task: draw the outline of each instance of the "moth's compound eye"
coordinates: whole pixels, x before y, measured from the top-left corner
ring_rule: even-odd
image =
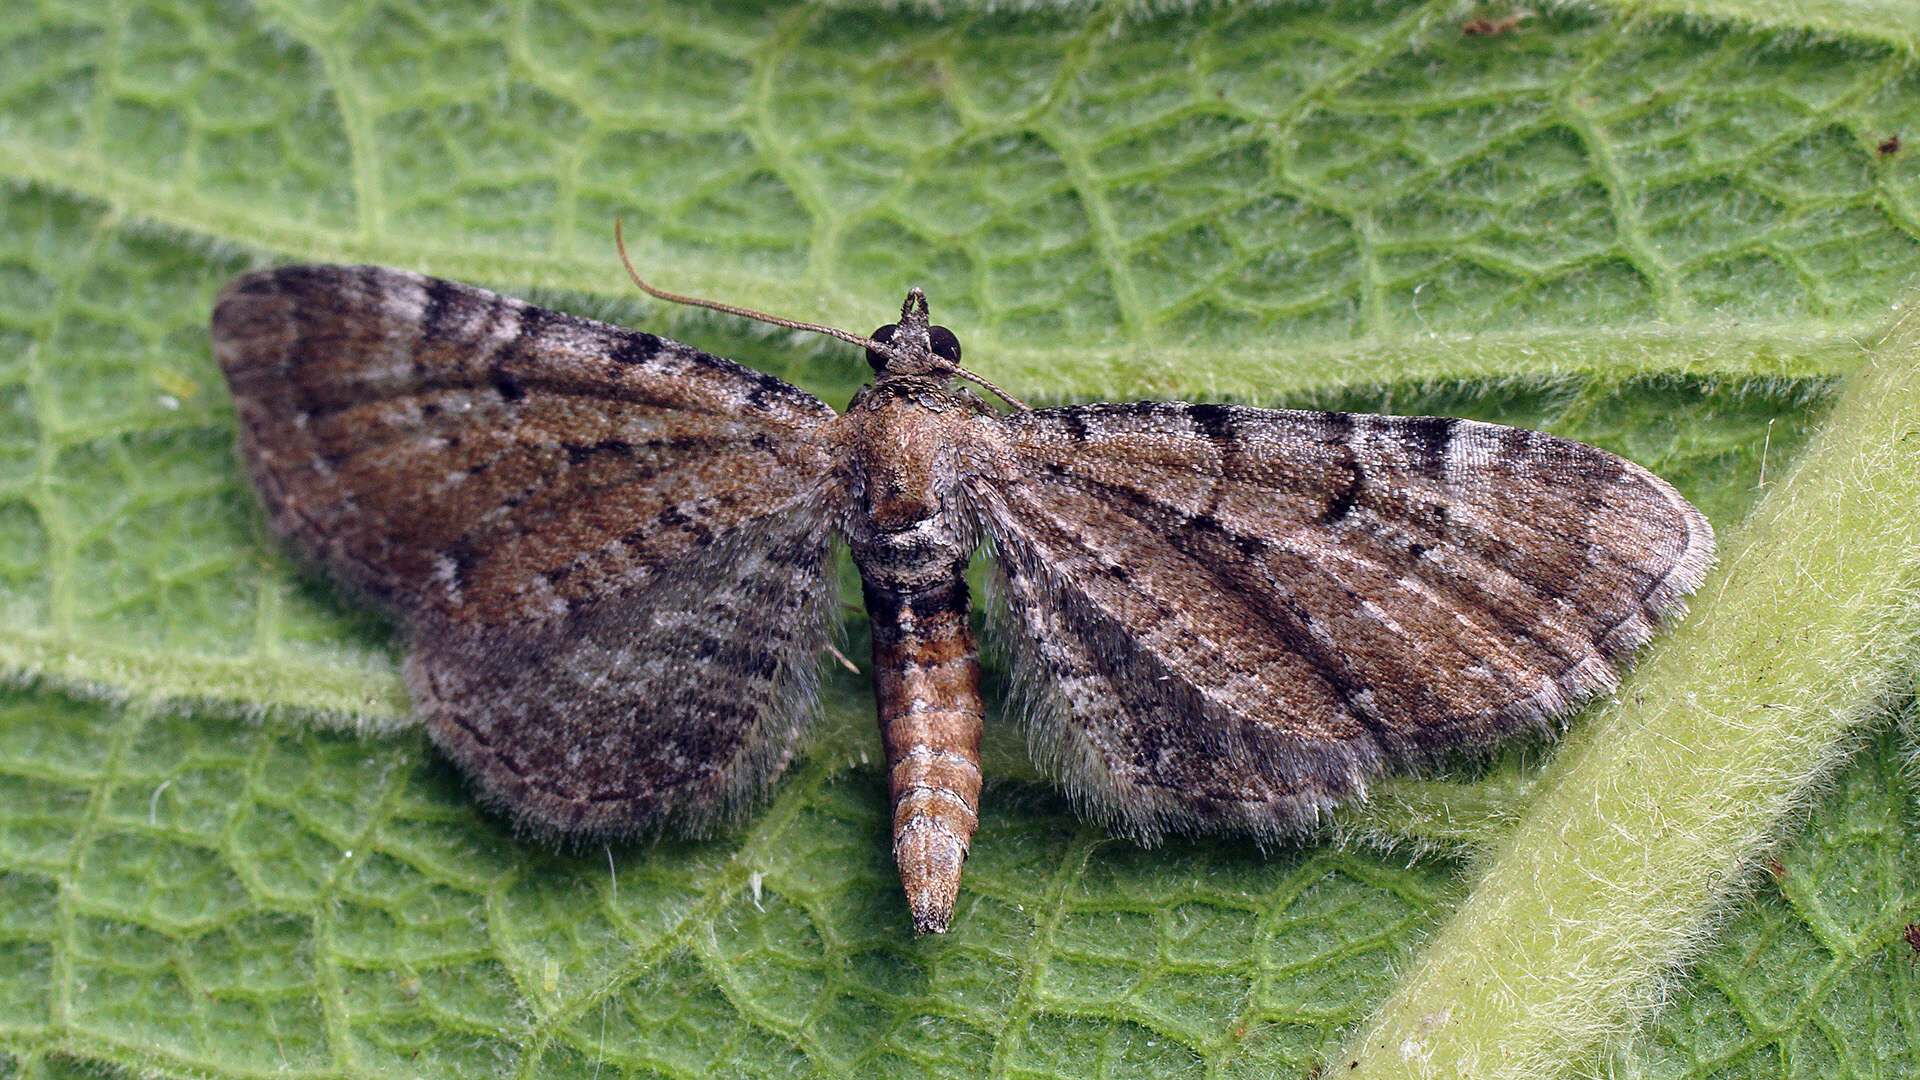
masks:
[[[961,354],[961,347],[957,337],[951,330],[943,326],[931,326],[929,333],[931,348],[934,354],[956,365],[960,364]]]
[[[872,340],[885,344],[891,342],[898,324],[886,324],[875,330],[870,336]],[[889,362],[889,358],[875,350],[869,348],[866,352],[867,359],[870,365],[876,373],[882,371]]]

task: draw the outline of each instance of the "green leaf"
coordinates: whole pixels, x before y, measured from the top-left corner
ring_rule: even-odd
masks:
[[[919,283],[982,373],[1024,397],[1198,397],[1466,415],[1543,427],[1622,451],[1675,480],[1730,537],[1759,487],[1785,475],[1836,378],[1854,368],[1920,264],[1920,157],[1875,149],[1899,132],[1920,147],[1920,68],[1896,5],[1767,6],[1552,8],[1493,38],[1460,34],[1480,8],[1362,4],[918,13],[834,4],[450,5],[24,0],[0,12],[0,672],[21,681],[0,693],[0,1077],[111,1067],[151,1075],[1300,1075],[1333,1059],[1468,893],[1463,856],[1499,843],[1528,807],[1549,747],[1390,786],[1339,822],[1347,844],[1186,843],[1145,853],[1078,823],[996,723],[983,824],[953,934],[912,940],[891,870],[869,695],[860,678],[832,676],[820,737],[763,808],[722,836],[565,855],[516,843],[404,721],[390,625],[296,568],[268,539],[233,459],[233,413],[204,342],[209,300],[229,276],[264,261],[369,260],[477,281],[571,310],[670,332],[845,402],[865,365],[838,347],[635,301],[610,247],[611,220],[624,216],[638,264],[664,285],[865,331]],[[1782,856],[1785,876],[1723,922],[1670,1009],[1606,1051],[1608,1068],[1666,1075],[1914,1070],[1920,1043],[1898,928],[1920,914],[1913,774],[1891,769],[1892,737],[1870,743]],[[1581,1015],[1618,1026],[1615,1004],[1595,998]],[[1822,1006],[1769,1006],[1802,989]]]
[[[1864,745],[1856,766],[1841,775],[1819,801],[1803,834],[1768,867],[1756,897],[1730,913],[1717,929],[1718,944],[1704,955],[1663,1014],[1614,1051],[1609,1066],[1618,1075],[1681,1076],[1767,1063],[1771,1072],[1826,1076],[1911,1075],[1920,1055],[1920,980],[1915,951],[1904,939],[1907,926],[1920,919],[1920,852],[1914,843],[1920,788],[1900,767],[1900,740],[1890,728]],[[1901,716],[1909,725],[1918,718],[1910,701]]]

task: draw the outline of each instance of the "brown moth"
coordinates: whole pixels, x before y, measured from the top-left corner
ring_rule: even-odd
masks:
[[[1004,602],[993,613],[1013,660],[1015,704],[1037,759],[1099,823],[1148,844],[1169,833],[1231,832],[1266,842],[1304,828],[1387,772],[1551,726],[1579,700],[1616,685],[1619,665],[1699,583],[1713,558],[1709,523],[1665,481],[1614,454],[1539,432],[1470,421],[1155,402],[996,410],[965,388],[957,338],[932,322],[920,289],[872,338],[781,320],[865,346],[875,376],[842,414],[793,385],[665,338],[554,312],[473,287],[380,267],[292,266],[240,276],[217,299],[210,335],[239,409],[241,454],[277,535],[402,618],[411,644],[404,671],[420,719],[491,804],[528,832],[576,841],[705,826],[752,804],[787,765],[811,716],[833,608],[830,539],[845,541],[863,579],[900,874],[916,931],[947,930],[978,813],[983,699],[964,568],[985,543]]]
[[[1462,25],[1461,31],[1464,36],[1499,36],[1512,32],[1524,21],[1533,17],[1533,12],[1520,10],[1496,19],[1484,17],[1475,18]]]

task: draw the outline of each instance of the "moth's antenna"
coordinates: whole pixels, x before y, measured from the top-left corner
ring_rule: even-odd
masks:
[[[615,227],[616,245],[623,263],[632,280],[643,292],[662,300],[685,305],[702,307],[787,328],[820,333],[890,356],[897,355],[887,344],[831,327],[792,320],[712,300],[676,294],[659,289],[641,279],[633,267],[625,248],[620,220],[616,218]]]
[[[1012,396],[988,380],[963,368],[956,366],[954,372],[957,376],[973,382],[992,393],[1016,411],[1031,411],[1030,407],[1020,400]]]
[[[900,352],[888,344],[832,327],[788,319],[716,301],[672,293],[656,288],[641,278],[633,267],[625,247],[621,221],[616,217],[615,226],[616,246],[623,264],[631,279],[644,293],[664,301],[705,308],[786,328],[823,334],[890,357],[900,358]],[[955,365],[954,374],[982,386],[1018,411],[1030,411],[1028,406],[1005,392],[987,380]]]

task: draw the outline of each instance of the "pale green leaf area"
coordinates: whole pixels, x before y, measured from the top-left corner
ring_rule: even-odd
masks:
[[[1501,28],[1523,25],[1544,10],[1610,10],[1627,17],[1649,14],[1677,17],[1699,23],[1735,23],[1770,32],[1792,42],[1855,40],[1884,42],[1910,54],[1920,52],[1920,6],[1912,0],[1802,0],[1789,4],[1759,0],[1553,0],[1548,4],[1482,3],[1458,6],[1462,22],[1479,18]],[[824,0],[831,5],[857,9],[919,9],[937,14],[970,11],[993,13],[1083,10],[1094,5],[1091,0]],[[1207,0],[1125,0],[1100,6],[1147,18],[1201,7]],[[1254,0],[1258,3],[1286,5],[1289,0]]]
[[[15,0],[0,9],[0,673],[14,680],[0,695],[0,1076],[1299,1076],[1345,1072],[1341,1048],[1394,1013],[1485,894],[1480,854],[1536,827],[1567,767],[1545,743],[1388,785],[1322,835],[1263,853],[1241,842],[1187,841],[1147,852],[1081,824],[994,716],[983,821],[952,934],[912,939],[893,874],[866,680],[832,668],[819,737],[759,809],[716,836],[565,853],[525,845],[480,810],[405,717],[391,623],[298,568],[269,540],[233,457],[233,413],[204,341],[210,298],[238,270],[282,260],[372,260],[475,281],[578,312],[668,331],[845,403],[866,365],[841,347],[636,301],[612,252],[611,221],[623,217],[639,266],[662,285],[866,332],[921,284],[979,372],[1030,400],[1179,397],[1455,414],[1542,427],[1618,450],[1675,480],[1733,545],[1757,496],[1785,484],[1845,376],[1864,365],[1920,267],[1920,74],[1898,4],[1542,7],[1504,36],[1465,38],[1463,22],[1507,8],[1377,3],[920,12],[840,4],[359,3]],[[1721,902],[1663,907],[1682,952],[1610,953],[1606,992],[1554,998],[1557,1030],[1611,1033],[1601,1048],[1562,1039],[1565,1069],[1625,1076],[1891,1076],[1920,1074],[1920,988],[1900,929],[1920,916],[1920,803],[1910,741],[1868,720],[1850,758],[1815,747],[1818,799],[1789,791],[1787,826],[1736,796],[1730,816],[1781,842],[1777,877],[1746,862],[1735,886],[1659,878],[1657,894]],[[1834,680],[1866,685],[1889,663],[1884,646]],[[1822,606],[1775,618],[1817,642]],[[845,649],[864,660],[865,622],[850,614]]]

